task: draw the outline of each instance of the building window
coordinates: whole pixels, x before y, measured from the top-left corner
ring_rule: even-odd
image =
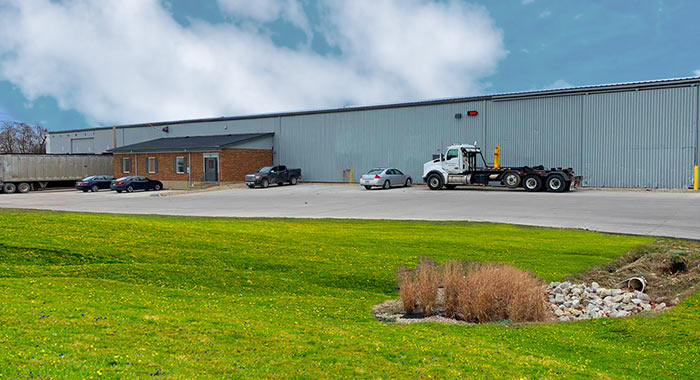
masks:
[[[158,169],[158,161],[156,157],[148,157],[147,162],[147,169],[148,173],[157,173]]]
[[[122,164],[122,172],[125,173],[130,173],[131,171],[131,158],[129,157],[123,157],[121,162]]]
[[[175,172],[179,174],[182,174],[186,172],[185,158],[183,157],[176,157],[175,162]]]

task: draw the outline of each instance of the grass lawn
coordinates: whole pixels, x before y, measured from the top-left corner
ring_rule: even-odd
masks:
[[[399,265],[415,265],[418,256],[429,255],[439,261],[459,259],[506,262],[529,270],[551,281],[611,260],[632,247],[651,242],[652,238],[611,235],[581,231],[488,224],[385,221],[305,220],[252,220],[105,215],[4,210],[0,214],[0,378],[141,378],[156,374],[169,379],[210,378],[472,378],[700,378],[700,294],[696,294],[661,316],[519,326],[500,325],[458,326],[436,324],[390,325],[377,322],[371,316],[372,305],[396,296],[394,272]]]

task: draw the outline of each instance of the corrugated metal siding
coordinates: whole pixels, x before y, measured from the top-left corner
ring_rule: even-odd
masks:
[[[567,166],[580,170],[581,166],[581,95],[500,101],[494,101],[489,104],[486,133],[487,135],[484,154],[488,161],[492,161],[492,153],[497,143],[501,145],[501,165],[505,166],[542,165],[546,167]]]
[[[667,188],[687,188],[692,182],[692,169],[694,161],[695,144],[693,140],[697,130],[697,89],[692,87],[656,90],[634,91],[588,95],[584,97],[583,130],[583,164],[584,184],[589,186]]]
[[[112,163],[112,155],[35,155],[11,154],[0,155],[0,165],[3,169],[0,176],[0,180],[8,182],[21,181],[44,181],[75,180],[91,175],[111,174],[113,170]]]
[[[481,118],[469,118],[455,119],[455,114],[484,107],[483,101],[474,103],[437,105],[409,108],[361,111],[355,112],[282,117],[280,131],[277,135],[281,152],[280,161],[292,167],[301,167],[307,180],[335,182],[344,180],[343,171],[353,169],[356,181],[361,173],[378,166],[394,166],[409,173],[416,182],[420,181],[423,163],[430,160],[433,154],[451,143],[483,141],[484,124]]]

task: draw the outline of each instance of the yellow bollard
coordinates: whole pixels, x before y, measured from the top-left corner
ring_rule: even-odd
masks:
[[[699,167],[697,164],[694,168],[694,190],[697,191],[699,187],[699,180],[700,182],[699,173]]]
[[[496,168],[500,168],[500,145],[496,145],[494,152],[494,167]]]
[[[354,169],[350,169],[349,174],[349,183],[354,183],[353,170]]]

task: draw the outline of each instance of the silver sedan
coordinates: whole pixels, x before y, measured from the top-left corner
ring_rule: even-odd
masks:
[[[395,168],[375,168],[360,177],[360,184],[368,190],[374,187],[381,187],[384,189],[389,189],[390,187],[405,186],[407,187],[412,185],[412,180],[410,176]]]

